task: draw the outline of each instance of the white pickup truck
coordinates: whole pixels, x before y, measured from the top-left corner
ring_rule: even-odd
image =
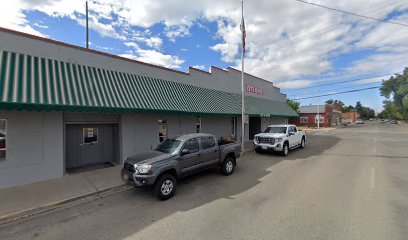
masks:
[[[299,131],[295,125],[271,125],[266,128],[264,132],[255,135],[253,142],[255,150],[258,153],[262,151],[276,151],[281,153],[281,155],[286,156],[288,155],[290,149],[293,149],[298,147],[305,148],[306,136],[304,131]]]

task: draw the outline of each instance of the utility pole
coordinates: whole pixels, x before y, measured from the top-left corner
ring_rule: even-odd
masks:
[[[88,1],[86,1],[86,48],[89,49],[89,29],[88,20],[89,22],[88,17]]]
[[[242,41],[242,49],[241,53],[242,59],[241,80],[241,149],[242,153],[244,152],[244,148],[245,122],[244,116],[245,112],[244,91],[244,64],[245,44],[245,39],[246,35],[244,19],[243,2],[244,1],[241,1],[241,5],[242,15],[241,24],[240,29],[241,27]]]
[[[317,111],[317,129],[320,129],[320,117],[319,112],[320,96],[320,88],[318,88],[318,96]]]

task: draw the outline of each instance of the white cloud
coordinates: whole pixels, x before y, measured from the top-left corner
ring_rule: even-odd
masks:
[[[279,88],[288,89],[295,89],[299,88],[306,87],[310,86],[313,82],[314,81],[306,80],[294,80],[292,81],[288,81],[278,82],[275,86]]]
[[[198,69],[205,71],[206,71],[206,69],[205,65],[195,65],[191,67]]]
[[[166,27],[165,31],[165,35],[169,38],[170,41],[175,42],[176,38],[181,37],[185,37],[189,35],[190,34],[189,30],[189,26],[185,25],[182,25],[178,26],[172,26]]]
[[[104,37],[109,37],[118,39],[125,40],[126,38],[117,33],[117,32],[111,24],[106,24],[99,22],[99,20],[95,17],[90,17],[89,20],[89,28],[94,30]],[[86,26],[86,19],[82,18],[76,18],[77,23],[84,27]]]
[[[23,11],[27,6],[24,2],[17,0],[12,3],[13,4],[7,3],[9,4],[3,3],[0,9],[0,26],[3,27],[8,28],[27,33],[39,36],[44,36],[42,33],[36,30],[30,26],[25,14]]]
[[[120,56],[128,58],[134,59],[145,62],[162,66],[174,69],[179,69],[181,66],[185,61],[181,59],[177,56],[175,56],[164,54],[155,50],[149,50],[141,49],[137,43],[131,42],[125,42],[124,44],[127,46],[132,48],[132,50],[124,54],[121,54]]]
[[[48,26],[38,23],[35,23],[32,25],[39,28],[48,29]]]
[[[156,37],[135,37],[134,39],[140,42],[143,42],[148,46],[157,50],[160,50],[162,46],[163,42],[163,41],[160,37],[154,36]]]
[[[163,66],[168,68],[179,69],[181,64],[183,64],[185,61],[176,56],[168,55],[159,52],[154,50],[143,50],[141,49],[137,52],[139,56],[137,59],[141,61],[159,65]]]

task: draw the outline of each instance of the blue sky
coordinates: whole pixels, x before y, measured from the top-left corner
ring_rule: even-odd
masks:
[[[265,0],[246,0],[245,5],[245,18],[247,37],[246,71],[252,74],[271,81],[292,99],[317,95],[317,85],[357,79],[363,80],[319,87],[322,94],[379,86],[382,79],[388,79],[388,75],[384,77],[373,77],[402,71],[404,67],[408,67],[407,27],[364,19],[288,0],[269,1]],[[93,0],[88,2],[90,7],[90,46],[94,49],[187,72],[190,65],[206,71],[213,65],[222,68],[231,66],[240,68],[240,1],[236,0],[217,1],[213,0],[197,0],[193,2],[186,0],[137,1],[127,0],[110,1],[106,0]],[[0,26],[54,39],[76,45],[85,46],[84,10],[84,0],[17,0],[4,5],[0,11]],[[345,0],[343,1],[325,1],[328,6],[395,22],[408,23],[408,2],[396,0]],[[340,99],[348,105],[354,105],[357,100],[379,111],[382,107],[383,98],[379,94],[378,89],[319,98],[321,103],[329,99]],[[302,105],[317,104],[317,98],[300,100]]]

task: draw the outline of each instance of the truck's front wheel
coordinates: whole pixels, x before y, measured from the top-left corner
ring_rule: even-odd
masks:
[[[305,137],[302,137],[301,144],[300,143],[300,148],[303,148],[301,149],[305,148]]]
[[[283,148],[281,154],[282,156],[286,157],[288,155],[289,151],[289,146],[288,142],[285,142],[283,146]]]
[[[221,167],[221,173],[226,176],[230,175],[234,172],[235,166],[235,162],[233,158],[231,157],[226,157],[226,158],[222,164]]]
[[[170,198],[175,194],[177,186],[177,181],[173,175],[169,174],[162,174],[157,180],[154,186],[154,193],[157,198],[161,200],[166,200]]]

